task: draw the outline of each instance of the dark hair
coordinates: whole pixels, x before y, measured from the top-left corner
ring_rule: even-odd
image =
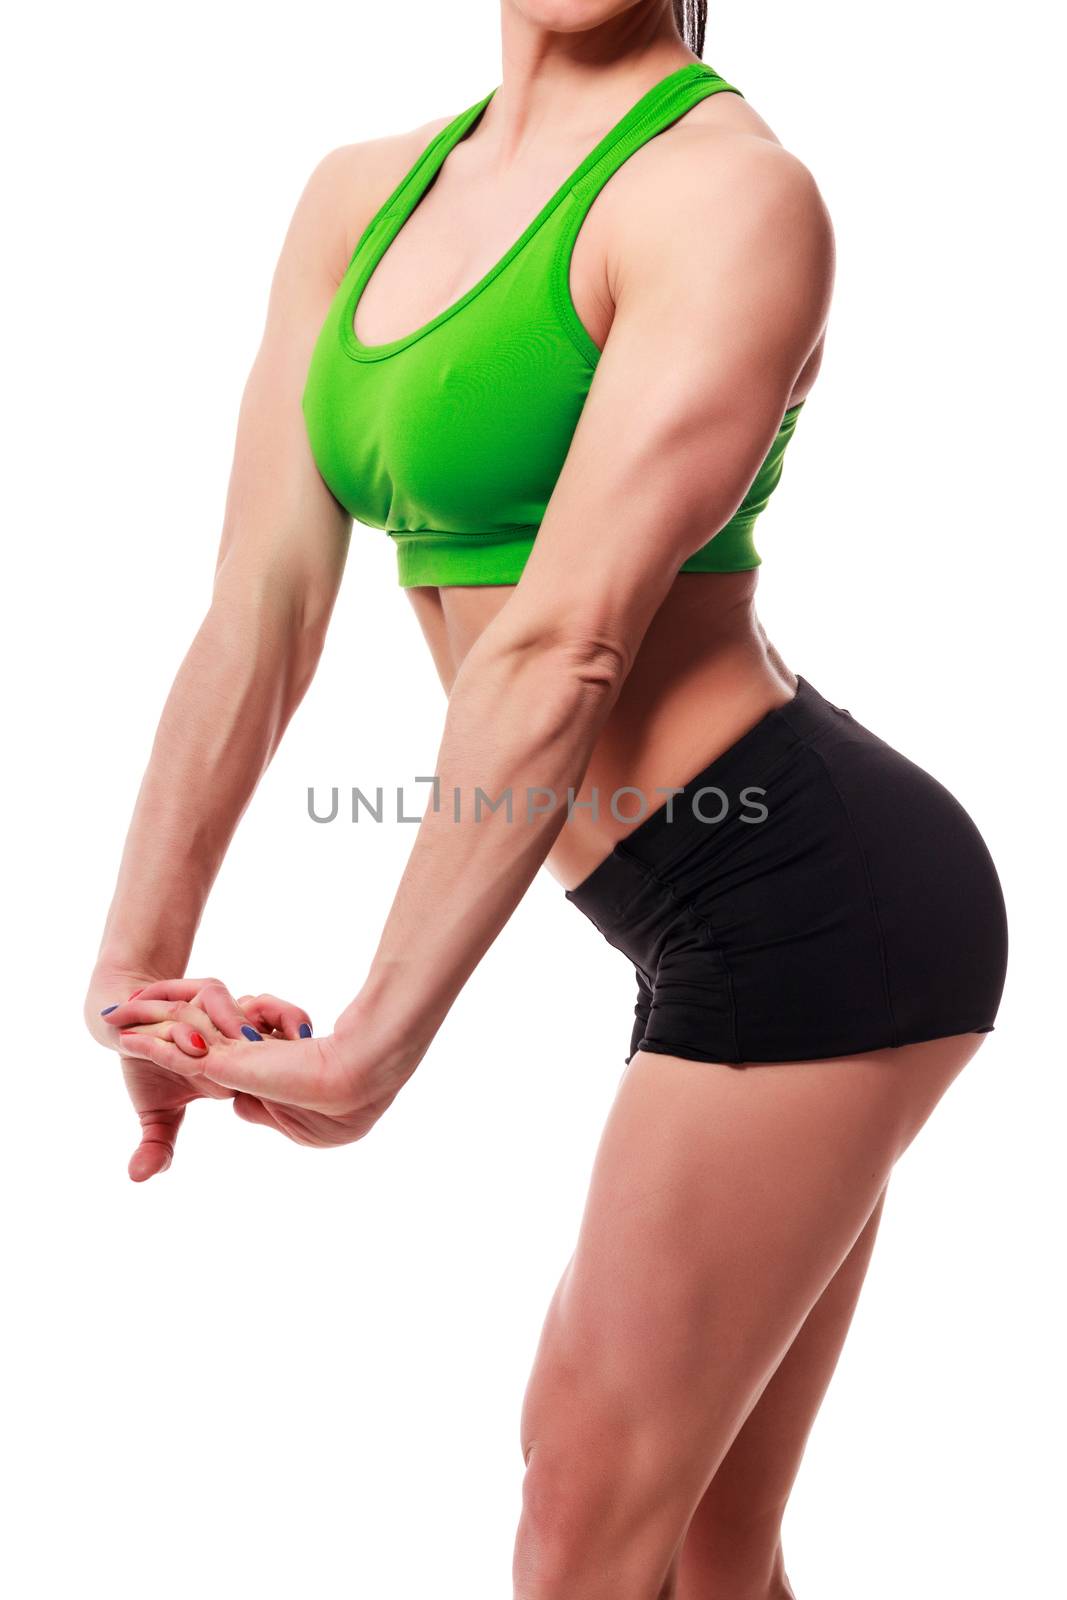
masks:
[[[678,31],[688,48],[698,57],[703,57],[707,11],[707,0],[673,0],[674,17]]]

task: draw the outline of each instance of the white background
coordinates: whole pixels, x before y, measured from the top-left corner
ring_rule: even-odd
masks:
[[[336,1152],[309,1152],[235,1119],[224,1104],[193,1107],[171,1172],[136,1189],[124,1171],[135,1133],[116,1064],[83,1034],[79,1013],[130,810],[165,692],[207,602],[240,390],[260,334],[270,273],[298,191],[327,149],[462,110],[499,81],[494,0],[281,6],[192,0],[177,8],[100,2],[21,9],[3,73],[6,240],[3,271],[6,724],[7,902],[4,1339],[8,1591],[26,1600],[102,1591],[113,1597],[506,1597],[521,1477],[518,1410],[546,1302],[573,1243],[593,1149],[622,1067],[633,998],[629,971],[543,875],[458,1002],[429,1058],[368,1141]],[[1061,203],[1061,41],[1047,8],[901,1],[891,6],[714,4],[706,56],[816,174],[837,226],[838,285],[825,363],[761,530],[761,616],[792,667],[952,787],[984,832],[1000,868],[1012,918],[1012,967],[997,1030],[901,1163],[851,1340],[812,1439],[786,1527],[787,1563],[799,1600],[979,1600],[1049,1593],[1062,1561],[1052,1519],[1062,1500],[1057,1285],[1063,1128],[1062,626],[1062,348],[1053,229]],[[227,859],[189,970],[298,998],[326,1030],[361,980],[414,829],[309,823],[306,786],[397,783],[432,769],[443,703],[382,535],[358,529],[322,669]]]

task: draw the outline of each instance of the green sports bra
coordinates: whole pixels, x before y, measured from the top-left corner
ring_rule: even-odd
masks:
[[[355,310],[371,275],[458,141],[474,129],[495,90],[440,130],[361,235],[313,350],[301,403],[311,448],[326,487],[355,520],[386,531],[395,542],[401,586],[516,584],[522,572],[586,399],[600,353],[577,314],[568,287],[571,252],[583,220],[598,191],[634,151],[709,94],[737,91],[701,61],[680,67],[649,89],[591,151],[489,273],[445,310],[403,337],[368,347],[354,333]],[[799,403],[785,412],[777,437],[732,520],[682,566],[681,571],[740,571],[760,565],[751,530],[780,476],[783,454],[801,409]]]

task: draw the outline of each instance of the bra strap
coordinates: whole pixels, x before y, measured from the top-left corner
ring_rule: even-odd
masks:
[[[364,228],[349,259],[350,269],[366,242],[383,219],[397,212],[401,212],[401,223],[414,208],[451,150],[493,98],[491,93],[455,117],[434,135]]]
[[[594,158],[583,165],[576,177],[556,238],[551,275],[556,308],[580,353],[595,364],[601,354],[575,312],[569,289],[569,274],[572,251],[583,222],[595,198],[618,169],[645,143],[677,120],[700,101],[718,92],[729,92],[744,98],[740,90],[723,79],[707,63],[697,62],[671,77],[654,94],[645,97],[617,127],[608,142],[594,153]]]
[[[642,145],[669,126],[705,97],[724,91],[741,95],[741,91],[727,82],[704,63],[698,62],[674,75],[641,101],[617,126],[607,147],[598,149],[595,161],[581,170],[574,185],[574,201],[570,209],[584,216],[596,195],[614,173]]]

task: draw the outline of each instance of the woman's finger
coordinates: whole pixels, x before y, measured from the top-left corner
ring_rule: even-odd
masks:
[[[247,1018],[226,986],[216,979],[205,984],[196,994],[196,1003],[204,1011],[215,1028],[226,1037],[231,1039],[240,1037],[244,1028],[249,1026]]]
[[[194,1013],[206,1023],[208,1040],[215,1029],[226,1038],[239,1038],[249,1025],[248,1019],[224,984],[220,980],[208,979],[197,985],[188,980],[150,986],[152,993],[146,990],[136,998],[117,1008],[107,1020],[116,1022],[121,1028],[128,1019],[135,1020],[135,1007],[163,1004],[169,1006],[168,1017],[192,1020]],[[154,992],[163,989],[170,991],[164,1003]],[[186,991],[179,997],[178,990]]]
[[[106,1010],[107,1021],[116,1020],[119,1027],[127,1023],[127,1005],[145,1002],[195,1002],[206,1014],[213,1025],[228,1038],[238,1038],[250,1022],[226,986],[216,977],[198,980],[188,979],[163,980],[146,986],[127,1002]]]
[[[258,997],[254,995],[243,995],[236,1001],[247,1022],[258,1032],[264,1036],[272,1032],[272,1025],[264,1016],[258,1007]]]
[[[244,1120],[272,1128],[294,1142],[313,1148],[330,1148],[349,1143],[359,1136],[359,1132],[333,1117],[261,1099],[239,1091],[233,1098],[234,1112]]]
[[[277,1121],[265,1104],[255,1096],[241,1092],[234,1094],[233,1103],[234,1112],[243,1120],[280,1131]]]
[[[181,1077],[200,1077],[204,1055],[194,1056],[174,1044],[169,1036],[170,1024],[162,1024],[159,1031],[148,1029],[120,1033],[121,1047],[125,1055],[150,1062]]]
[[[198,1006],[177,1001],[143,1000],[139,998],[115,1009],[114,1013],[105,1019],[116,1028],[115,1045],[119,1046],[119,1036],[124,1031],[152,1029],[158,1036],[170,1039],[189,1055],[202,1056],[208,1048],[210,1041],[219,1036],[206,1012]]]
[[[171,1020],[181,1012],[181,1005],[179,1001],[138,998],[105,1008],[101,1013],[103,1019],[110,1027],[120,1030],[128,1027],[155,1024]]]
[[[258,1041],[218,1041],[196,1065],[207,1078],[220,1086],[265,1100],[335,1115],[342,1110],[346,1091],[342,1071],[332,1052],[325,1049],[325,1040],[305,1039],[298,1040],[265,1039]]]
[[[310,1038],[313,1031],[310,1018],[304,1010],[271,994],[263,994],[250,999],[251,1012],[259,1018],[260,1025],[279,1034],[288,1039]]]
[[[129,1176],[135,1182],[143,1182],[168,1168],[172,1162],[177,1134],[184,1116],[184,1107],[166,1111],[158,1110],[141,1114],[141,1140],[128,1165]]]
[[[309,1038],[312,1034],[312,1025],[307,1011],[272,994],[246,995],[236,1000],[221,980],[211,978],[200,980],[186,979],[164,980],[146,986],[126,1001],[115,1003],[104,1009],[101,1016],[116,1029],[180,1017],[182,1006],[195,1002],[203,1011],[212,1026],[228,1038],[248,1037],[247,1028],[259,1033],[275,1033],[286,1039]]]
[[[298,1114],[294,1115],[290,1108],[270,1104],[250,1095],[239,1093],[234,1096],[234,1111],[244,1120],[271,1128],[293,1142],[312,1147],[320,1147],[332,1141],[313,1138],[301,1124]]]
[[[171,1027],[170,1034],[173,1043],[185,1053],[192,1056],[201,1057],[207,1053],[211,1036],[209,1031],[210,1025],[198,1012],[198,1008],[188,1008],[189,1014],[175,1020]]]

